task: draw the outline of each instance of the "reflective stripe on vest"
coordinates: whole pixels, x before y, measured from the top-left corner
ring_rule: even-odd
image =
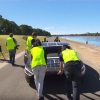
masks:
[[[69,61],[76,61],[76,60],[80,61],[79,57],[77,56],[77,52],[73,50],[67,49],[63,51],[62,52],[64,63],[65,63]]]
[[[60,40],[55,41],[57,40],[54,41],[56,42],[60,42]]]
[[[29,52],[32,48],[32,44],[31,43],[32,39],[35,39],[33,37],[29,36],[27,39],[27,46],[26,48]]]
[[[7,43],[7,49],[9,50],[13,50],[14,49],[16,45],[13,40],[13,38],[9,37],[9,39],[8,37],[6,41]]]
[[[37,46],[39,47],[34,47],[29,51],[31,51],[32,59],[31,64],[31,68],[33,68],[39,65],[43,65],[46,66],[46,62],[44,56],[44,50],[42,46]]]

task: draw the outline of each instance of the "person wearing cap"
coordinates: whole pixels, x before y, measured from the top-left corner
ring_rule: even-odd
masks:
[[[10,63],[12,63],[12,65],[16,65],[14,64],[15,62],[15,55],[16,51],[15,47],[17,46],[17,42],[15,38],[13,38],[13,34],[11,32],[9,35],[9,38],[6,39],[6,44],[8,52],[9,50],[9,55]]]
[[[72,50],[68,45],[63,45],[62,48],[62,52],[61,52],[59,57],[60,63],[60,72],[59,70],[58,74],[62,74],[64,70],[64,73],[66,77],[66,93],[68,100],[72,100],[71,93],[71,85],[72,83],[73,91],[73,100],[80,100],[80,95],[81,81],[82,74],[81,73],[81,68],[82,64],[81,61],[78,56],[76,51]],[[64,68],[63,65],[63,61],[64,63]]]
[[[26,48],[27,52],[31,52],[30,51],[32,48],[32,43],[31,42],[33,38],[34,40],[37,36],[36,32],[34,32],[33,31],[32,36],[28,36],[27,41],[27,47]]]
[[[32,40],[32,42],[33,48],[29,51],[31,51],[31,68],[34,75],[34,79],[37,91],[38,95],[38,100],[44,100],[44,98],[42,94],[43,88],[44,79],[46,70],[47,58],[45,50],[43,47],[42,45],[41,47],[41,42],[38,40],[34,40],[36,41]]]
[[[41,42],[48,42],[45,37],[44,40]]]
[[[54,41],[55,42],[60,42],[59,38],[57,36]]]

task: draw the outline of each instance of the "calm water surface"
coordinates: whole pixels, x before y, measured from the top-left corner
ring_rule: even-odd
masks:
[[[90,37],[78,36],[59,36],[59,38],[61,38],[71,40],[80,42],[85,43],[86,43],[87,40],[88,42],[88,44],[92,44],[98,46],[100,46],[100,37]]]

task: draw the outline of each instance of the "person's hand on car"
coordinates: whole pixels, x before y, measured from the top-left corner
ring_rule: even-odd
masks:
[[[59,70],[57,74],[60,75],[64,72],[60,70]]]

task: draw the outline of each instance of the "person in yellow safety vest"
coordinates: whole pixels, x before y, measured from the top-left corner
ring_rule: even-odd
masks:
[[[73,100],[80,100],[80,92],[81,78],[82,77],[81,70],[81,65],[82,67],[81,62],[78,56],[76,51],[72,50],[68,45],[63,45],[62,47],[62,51],[59,56],[60,62],[60,71],[58,71],[58,73],[59,75],[63,73],[63,70],[66,77],[66,93],[68,100],[72,100],[71,93],[70,89],[71,91],[71,84],[72,82],[73,92]],[[63,63],[64,61],[64,65],[63,67]]]
[[[32,40],[33,48],[29,51],[31,51],[31,58],[32,56],[31,61],[31,68],[34,75],[34,78],[36,87],[38,94],[38,100],[44,100],[44,97],[42,96],[43,86],[46,69],[46,65],[47,61],[46,59],[46,55],[44,51],[43,46],[41,46],[41,42],[37,40],[38,41],[33,42]]]
[[[59,38],[57,36],[54,41],[55,42],[60,42]]]
[[[48,42],[45,37],[44,40],[41,42]]]
[[[32,43],[31,42],[33,38],[34,40],[37,36],[36,32],[33,32],[31,37],[30,35],[27,39],[27,45],[26,49],[29,53],[32,48]]]
[[[9,38],[6,39],[7,50],[9,51],[9,55],[10,63],[12,63],[12,65],[16,65],[14,64],[15,60],[15,55],[16,51],[15,47],[17,46],[17,42],[15,38],[13,38],[13,34],[11,32],[9,35]]]

